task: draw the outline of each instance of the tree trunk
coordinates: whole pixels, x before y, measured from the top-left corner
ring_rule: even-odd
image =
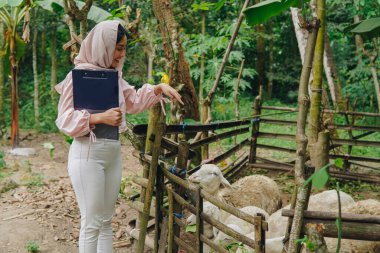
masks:
[[[342,93],[342,85],[340,80],[339,75],[334,58],[332,49],[330,45],[327,33],[326,31],[325,36],[325,59],[327,60],[324,60],[325,64],[325,72],[327,77],[329,75],[327,74],[328,70],[326,69],[330,69],[331,77],[333,81],[331,87],[330,85],[330,90],[333,86],[336,89],[334,90],[336,101],[336,106],[337,104],[339,110],[344,110],[345,103],[344,100]]]
[[[204,104],[204,90],[203,83],[204,85],[205,67],[205,58],[204,60],[205,54],[203,53],[201,54],[200,65],[200,75],[199,92],[199,96],[201,111],[201,123],[204,124],[206,123],[208,117],[207,109],[207,105]],[[201,148],[201,160],[205,160],[209,158],[209,146],[204,144]],[[204,11],[202,11],[201,30],[203,37],[205,36],[206,22],[206,15]],[[203,132],[201,138],[203,139],[208,137],[208,132],[206,131],[207,132]]]
[[[265,74],[264,70],[265,58],[265,41],[262,35],[265,31],[265,28],[263,24],[259,24],[256,29],[258,34],[256,41],[257,47],[257,57],[256,64],[255,68],[257,73],[257,83],[259,91],[259,95],[262,99],[263,98],[263,94],[264,80]],[[260,0],[257,0],[256,3],[260,3]]]
[[[51,74],[50,93],[52,102],[54,106],[55,109],[57,104],[56,101],[56,93],[55,88],[54,88],[57,83],[57,54],[56,49],[57,43],[56,30],[56,26],[55,23],[52,30],[51,39],[51,53],[50,51],[51,57]]]
[[[34,116],[35,126],[38,130],[40,124],[39,119],[39,82],[37,66],[37,55],[38,53],[37,48],[37,44],[38,34],[36,16],[37,18],[37,12],[35,9],[34,14],[35,19],[34,22],[34,29],[32,51],[33,56],[32,57],[33,76],[34,78]]]
[[[356,34],[355,37],[356,52],[355,53],[358,58],[358,64],[361,64],[362,58],[360,57],[361,53],[361,51],[364,46],[363,38],[358,34]],[[361,18],[359,15],[355,15],[354,18],[354,22],[355,24],[359,22],[360,22]],[[360,11],[360,7],[355,0],[354,3],[356,6],[356,12],[358,13]]]
[[[292,19],[297,40],[299,50],[302,62],[304,61],[303,57],[305,50],[307,38],[307,32],[304,31],[306,30],[301,29],[299,24],[298,17],[298,13],[300,10],[296,8],[290,8],[291,10]],[[333,69],[330,70],[330,68],[326,68],[327,64],[324,64],[325,68],[326,79],[329,81],[330,93],[334,103],[335,105],[335,99],[338,95],[335,95],[335,91],[339,94],[341,94],[340,87],[340,82],[335,84],[339,86],[335,88],[334,80],[339,81],[338,74],[337,75],[338,72]],[[326,62],[329,62],[328,56],[325,51],[323,56],[324,60],[322,61]],[[311,73],[310,78],[310,82],[312,82],[313,78],[313,73]],[[329,105],[328,99],[322,98],[325,99],[325,105]],[[335,65],[335,63],[330,63],[331,67],[333,68]],[[311,94],[311,89],[309,86],[309,94]]]
[[[312,145],[310,156],[311,161],[316,170],[318,170],[323,167],[329,163],[329,142],[330,144],[329,132],[330,131],[326,130],[321,132],[318,135],[318,141]]]
[[[317,0],[317,17],[320,21],[320,28],[318,32],[317,42],[315,49],[315,55],[313,65],[313,77],[311,101],[310,109],[309,130],[309,145],[317,142],[318,134],[321,128],[321,111],[322,89],[323,61],[324,49],[325,23],[325,0]]]
[[[307,138],[305,132],[306,123],[310,99],[308,93],[308,86],[315,48],[316,40],[318,32],[318,22],[312,26],[315,27],[309,32],[307,44],[305,51],[305,58],[300,79],[298,100],[299,108],[297,123],[297,132],[296,136],[297,148],[297,156],[294,170],[295,174],[295,181],[298,191],[294,217],[291,230],[288,252],[293,253],[297,252],[298,246],[296,242],[300,235],[302,226],[303,213],[307,205],[308,193],[308,188],[303,186],[305,179],[305,164],[307,156],[306,152],[307,142]]]
[[[312,250],[308,250],[308,248],[306,252],[308,253],[310,252],[317,253],[328,253],[327,247],[323,235],[324,228],[323,224],[307,224],[306,227],[306,233],[311,241],[313,243],[314,247]]]
[[[45,74],[46,68],[45,68],[47,64],[46,63],[46,58],[47,60],[46,54],[47,44],[46,35],[46,31],[47,30],[43,29],[40,34],[41,38],[40,39],[40,43],[38,43],[40,46],[40,54],[37,53],[37,55],[39,59],[40,60],[38,65],[40,70],[40,80],[39,85],[40,83],[40,88],[41,92],[45,92],[45,90],[47,90],[46,78]],[[44,20],[41,21],[44,22]]]
[[[374,83],[376,94],[378,105],[378,112],[380,112],[380,86],[375,65],[374,60],[373,62],[371,61],[370,67],[374,82]]]
[[[4,55],[3,57],[0,53],[0,132],[1,136],[0,137],[2,137],[3,133],[2,131],[5,127],[4,106],[4,88],[5,84],[4,65]],[[5,32],[4,25],[2,20],[0,20],[0,35],[1,33],[0,42],[0,48],[2,48],[4,46],[5,42],[5,35],[4,37]]]
[[[10,39],[10,50],[11,80],[11,116],[12,114],[11,121],[12,121],[11,128],[11,145],[13,149],[17,147],[19,142],[18,108],[18,96],[17,75],[18,69],[17,65],[16,54],[16,34],[11,34]]]
[[[271,39],[269,41],[269,51],[268,66],[269,64],[268,71],[268,82],[267,97],[269,101],[272,97],[273,85],[273,63],[274,65],[273,57],[273,53],[274,41],[275,40]],[[269,29],[268,34],[272,34],[272,28],[273,24],[272,21],[269,21]]]
[[[192,82],[188,63],[185,57],[179,30],[179,26],[175,18],[173,13],[171,0],[154,0],[153,3],[154,12],[158,21],[160,33],[163,40],[164,54],[166,59],[169,64],[169,69],[170,85],[178,90],[181,95],[184,102],[184,110],[180,110],[176,115],[176,119],[170,119],[174,122],[181,122],[186,118],[192,118],[199,121],[199,115],[197,98],[195,89]],[[177,102],[174,106],[179,108],[179,104]]]
[[[154,56],[152,55],[147,55],[148,60],[147,77],[148,83],[153,83],[153,66]]]

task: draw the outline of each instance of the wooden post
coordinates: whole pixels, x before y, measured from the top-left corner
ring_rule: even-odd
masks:
[[[265,239],[266,241],[265,234],[265,230],[263,226],[263,221],[265,221],[265,217],[263,214],[259,213],[256,215],[261,218],[258,220],[258,224],[255,225],[255,252],[260,253],[265,253]]]
[[[197,252],[203,253],[203,243],[201,240],[201,236],[203,233],[203,220],[201,217],[201,215],[203,211],[203,199],[201,195],[201,189],[202,188],[198,187],[196,193],[196,232],[197,248]]]
[[[328,164],[329,164],[329,147],[330,139],[329,132],[330,131],[327,130],[320,132],[318,134],[318,139],[316,143],[312,144],[311,145],[311,151],[310,156],[313,167],[315,167],[315,170],[318,170]]]
[[[146,136],[147,136],[145,144],[145,153],[150,154],[152,153],[151,146],[152,146],[150,138],[154,130],[154,128],[160,117],[162,117],[161,107],[160,104],[157,104],[151,108],[149,112],[148,126]],[[143,178],[148,178],[149,176],[149,170],[150,166],[147,162],[143,167]],[[140,201],[144,203],[145,197],[146,189],[145,187],[141,187],[141,195],[140,193],[141,198]],[[137,227],[139,227],[139,221],[138,219],[136,226]]]
[[[158,159],[161,149],[160,150],[162,136],[165,131],[165,124],[163,120],[163,117],[159,117],[160,120],[156,123],[156,127],[153,132],[155,137],[152,149],[152,158],[150,166],[149,175],[149,179],[145,194],[144,205],[143,211],[139,217],[140,224],[139,229],[140,227],[139,238],[137,248],[137,253],[143,253],[144,249],[146,233],[147,233],[147,226],[149,217],[149,213],[151,205],[156,177],[158,164]]]
[[[161,229],[165,229],[162,227],[160,227],[161,223],[163,227],[163,225],[162,221],[163,221],[161,209],[162,205],[163,206],[164,178],[162,170],[162,165],[159,165],[157,168],[156,190],[156,194],[155,221],[155,229],[154,248],[154,252],[157,253],[159,249],[159,243],[161,231]]]
[[[288,253],[294,253],[298,252],[298,245],[295,241],[300,237],[303,217],[303,212],[306,206],[306,202],[308,198],[308,189],[303,186],[305,179],[305,164],[307,156],[306,149],[308,140],[305,133],[305,129],[309,105],[310,99],[308,95],[308,84],[314,55],[314,51],[319,27],[319,21],[314,21],[309,32],[306,50],[305,51],[305,58],[300,79],[298,101],[299,105],[299,109],[297,121],[297,131],[296,140],[297,144],[296,161],[294,169],[296,186],[298,187],[297,197],[295,209],[296,214],[293,219],[288,248]]]
[[[251,143],[250,150],[249,163],[255,163],[256,161],[255,156],[256,158],[257,143],[257,139],[259,131],[259,118],[255,118],[253,119],[252,128]],[[254,108],[254,116],[260,115],[261,113],[261,99],[258,95],[255,99]]]
[[[160,253],[164,253],[166,252],[166,248],[168,236],[168,220],[165,216],[161,225],[161,232],[159,242],[159,248],[158,252]]]
[[[308,224],[304,227],[306,227],[306,233],[311,241],[313,243],[314,247],[312,250],[306,249],[306,252],[311,253],[311,252],[320,253],[328,253],[326,243],[323,237],[323,232],[324,228],[323,224]]]
[[[176,169],[177,173],[180,173],[182,171],[187,169],[187,163],[189,151],[189,145],[190,144],[185,141],[180,141],[179,143],[178,152],[178,156],[177,160]],[[180,203],[174,202],[173,205],[173,212],[179,214],[183,213],[182,212],[182,207]],[[183,196],[186,190],[178,185],[174,184],[174,190],[178,195]],[[174,224],[173,227],[173,235],[179,238],[180,236],[180,228],[178,224]],[[178,252],[178,244],[174,243],[172,252]],[[183,178],[186,178],[186,173],[180,176]]]
[[[173,246],[174,238],[173,227],[174,223],[173,208],[174,205],[173,200],[173,195],[171,191],[169,190],[167,191],[168,195],[168,206],[169,204],[168,211],[168,247],[167,252],[173,252]],[[179,250],[175,251],[176,252]]]

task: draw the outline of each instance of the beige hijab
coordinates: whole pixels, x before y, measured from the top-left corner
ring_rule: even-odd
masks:
[[[104,21],[99,23],[93,28],[82,42],[78,56],[74,59],[74,63],[76,68],[96,69],[106,69],[110,68],[113,60],[113,57],[116,44],[119,21]],[[121,72],[124,63],[124,59],[122,59],[116,69]]]

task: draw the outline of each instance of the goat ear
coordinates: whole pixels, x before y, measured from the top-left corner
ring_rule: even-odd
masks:
[[[221,183],[226,187],[232,188],[231,184],[230,184],[226,178],[221,174]]]

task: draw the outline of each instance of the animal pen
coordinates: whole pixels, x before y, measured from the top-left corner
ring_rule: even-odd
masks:
[[[287,162],[272,160],[258,155],[258,150],[272,150],[288,153],[296,153],[295,149],[259,143],[260,139],[277,138],[295,142],[295,134],[273,133],[261,130],[262,124],[275,125],[295,126],[297,121],[273,119],[270,115],[287,114],[296,114],[299,109],[278,107],[262,106],[260,99],[256,98],[252,117],[236,120],[197,125],[186,124],[166,125],[162,115],[148,125],[137,125],[132,129],[135,135],[147,135],[148,128],[152,127],[152,133],[146,138],[147,148],[145,152],[140,153],[140,160],[144,166],[144,176],[132,180],[142,187],[141,194],[133,196],[130,205],[140,213],[135,229],[129,231],[131,237],[137,240],[137,252],[144,252],[144,245],[158,252],[177,252],[180,248],[188,252],[203,252],[204,243],[217,252],[230,252],[203,235],[203,223],[206,222],[245,245],[255,249],[255,252],[265,252],[265,233],[270,229],[264,215],[252,216],[245,213],[234,207],[224,203],[198,186],[187,181],[186,177],[199,169],[201,164],[189,169],[189,161],[194,157],[196,148],[214,143],[220,140],[240,136],[243,140],[234,144],[232,148],[203,162],[217,164],[248,145],[249,150],[221,170],[224,176],[229,179],[236,176],[238,172],[249,168],[254,169],[266,169],[280,171],[292,171],[294,167],[294,161]],[[349,139],[332,138],[328,142],[328,154],[331,159],[338,158],[344,158],[344,169],[330,168],[330,174],[337,178],[347,180],[358,180],[374,183],[380,183],[379,167],[380,159],[373,157],[364,157],[351,155],[352,148],[359,146],[366,146],[380,150],[380,142],[359,139],[380,131],[380,127],[359,125],[355,124],[355,118],[360,117],[379,118],[380,114],[353,112],[337,112],[325,109],[325,114],[342,115],[347,119],[347,124],[339,124],[329,123],[325,128],[347,131]],[[380,216],[349,214],[342,214],[342,238],[372,241],[380,241]],[[239,233],[203,212],[203,199],[210,202],[226,212],[254,225],[255,240]],[[305,211],[304,216],[302,233],[307,233],[306,228],[308,224],[324,224],[324,236],[338,238],[338,233],[335,223],[338,215],[334,212],[321,212]],[[195,244],[189,246],[180,236],[186,225],[183,214],[184,208],[196,215],[196,231],[194,235]],[[175,142],[166,136],[177,134],[185,136],[195,133],[213,131],[209,137],[190,143],[186,140]],[[292,219],[294,213],[295,199],[293,194],[290,210],[283,210],[282,215]],[[352,166],[359,166],[371,172],[363,173],[355,172],[351,170]],[[348,146],[348,150],[344,155],[333,151],[343,146]],[[188,200],[189,193],[195,197],[193,203]],[[147,234],[154,231],[154,239],[150,238]],[[353,131],[362,131],[363,133],[354,136]],[[151,208],[154,194],[155,208]],[[176,158],[175,165],[172,160],[167,158]],[[288,222],[288,233],[292,222]],[[155,107],[156,112],[161,113],[159,108]]]

